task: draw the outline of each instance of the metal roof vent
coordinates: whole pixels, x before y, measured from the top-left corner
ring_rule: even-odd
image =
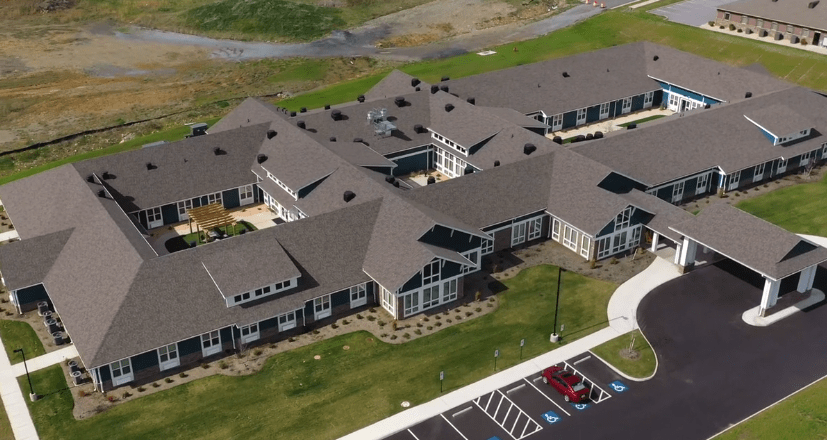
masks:
[[[447,93],[448,91],[449,93],[449,87],[446,85],[444,85],[440,87],[440,91],[441,89],[442,91]]]
[[[422,82],[417,78],[412,78],[411,81],[411,86],[414,87],[420,84]]]
[[[362,138],[356,137],[358,138],[354,138],[353,141],[355,143],[362,143],[364,142]]]
[[[148,170],[152,170],[157,169],[157,166],[151,163],[152,162],[147,162],[146,165],[146,169]]]
[[[95,183],[95,180],[94,175],[90,174],[87,178],[86,180],[91,183]]]
[[[425,133],[427,130],[420,124],[415,124],[413,128],[414,128],[414,132],[419,133]]]
[[[397,188],[401,187],[400,186],[400,182],[397,180],[398,181],[394,181],[393,186]]]
[[[417,86],[416,88],[415,86],[415,91],[419,92],[421,90],[419,86]]]
[[[441,76],[441,81],[449,81],[450,79],[450,77],[448,76],[443,76],[442,78]]]
[[[446,112],[450,112],[454,109],[454,105],[450,103],[449,103],[444,106]]]
[[[336,109],[331,112],[331,118],[335,121],[343,120],[342,119],[342,114],[341,110]]]
[[[602,132],[603,131],[596,131],[594,134],[594,139],[602,139],[604,136]]]
[[[465,175],[474,173],[475,170],[473,166],[469,164],[469,166],[468,164],[464,170],[464,173]]]
[[[306,125],[304,120],[298,120],[296,124],[299,128],[306,129]]]
[[[300,113],[305,113],[307,112],[307,108],[305,107],[301,107],[300,109]]]
[[[355,198],[355,193],[354,193],[351,191],[345,191],[343,195],[343,199],[346,203],[349,202]]]
[[[262,164],[264,162],[268,159],[267,155],[263,154],[258,154],[256,159],[258,164]]]
[[[98,191],[98,197],[102,198],[106,198],[106,194],[105,190],[102,189]]]
[[[708,109],[712,107],[711,106],[709,103],[707,103],[704,105],[704,109]]]
[[[375,135],[388,136],[393,132],[398,127],[392,122],[387,119],[387,109],[372,109],[367,116],[368,120],[373,124]]]
[[[568,72],[563,72],[562,75],[565,78],[569,78],[570,76]]]
[[[405,98],[400,96],[395,98],[394,102],[397,106],[398,107],[403,107],[407,105]]]
[[[745,94],[745,98],[750,98],[752,97],[752,93],[750,92],[746,92]]]
[[[494,163],[494,167],[496,167],[500,166],[500,162],[499,160],[495,160]]]
[[[429,176],[427,179],[427,185],[430,185],[436,183],[435,177],[433,176]]]
[[[113,178],[113,175],[108,172],[109,171],[104,171],[102,174],[102,178],[105,180],[109,180],[109,179]]]
[[[535,151],[536,151],[536,147],[534,144],[530,143],[526,143],[524,146],[524,154],[529,155]]]
[[[554,136],[552,140],[554,142],[558,144],[562,144],[562,138],[559,136]]]
[[[658,55],[654,55],[653,59],[654,61],[658,61],[659,60],[659,56]]]
[[[392,184],[394,183],[396,179],[395,178],[394,176],[386,176],[385,179],[386,182]]]
[[[430,89],[431,93],[434,94],[438,92],[439,90],[439,86],[435,85],[432,85]]]
[[[330,104],[325,104],[324,108],[325,110],[329,110],[330,108]]]
[[[221,155],[225,155],[228,153],[224,150],[223,150],[219,147],[215,147],[213,151],[214,151],[214,155],[218,156]]]
[[[364,95],[360,95],[357,97],[357,101],[361,103],[364,103],[365,101],[365,97]]]
[[[271,139],[275,137],[277,134],[277,132],[276,131],[271,129],[267,131],[267,139]]]
[[[465,100],[470,104],[475,105],[475,98],[473,97],[469,97]]]
[[[819,1],[820,0],[814,0],[816,1],[812,1],[808,4],[808,8],[810,9],[813,9],[818,5]]]
[[[334,136],[331,136],[329,139],[330,142],[336,142],[337,140],[338,139]]]

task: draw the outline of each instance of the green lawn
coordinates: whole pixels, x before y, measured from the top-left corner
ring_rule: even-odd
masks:
[[[554,309],[557,267],[539,266],[524,271],[505,283],[509,290],[500,294],[500,308],[492,313],[401,345],[384,344],[365,332],[352,333],[279,354],[270,359],[260,373],[243,377],[212,376],[124,404],[86,420],[74,421],[67,392],[50,395],[31,406],[41,439],[107,439],[116,431],[119,439],[184,439],[271,438],[275,432],[282,438],[326,439],[339,437],[403,410],[399,404],[407,399],[415,406],[439,396],[439,371],[445,370],[445,393],[493,374],[495,348],[500,350],[498,370],[520,363],[520,338],[526,338],[523,361],[555,348],[548,340]],[[565,324],[564,341],[571,341],[607,326],[605,311],[611,294],[617,286],[566,272],[558,322]],[[58,367],[49,371],[35,373],[35,390],[43,394],[66,386]],[[456,319],[454,312],[440,320]]]
[[[664,117],[667,115],[653,115],[648,117],[642,118],[638,120],[627,122],[628,123],[619,124],[620,127],[626,127],[630,125],[630,124],[634,124],[639,125],[649,121],[656,120]]]
[[[33,358],[45,354],[45,350],[42,343],[37,336],[30,324],[20,321],[0,320],[0,335],[7,354],[12,364],[22,362],[23,358],[19,353],[14,353],[13,349],[23,348],[27,359]]]
[[[5,408],[0,401],[0,440],[15,440]]]
[[[745,211],[795,233],[799,233],[823,236],[827,236],[827,178],[820,181],[807,183],[779,189],[758,197],[740,202],[736,206]]]
[[[639,378],[646,378],[652,375],[655,371],[656,364],[655,355],[651,347],[648,343],[642,336],[639,330],[634,331],[616,338],[598,346],[593,348],[591,351],[624,373],[632,377]],[[634,349],[638,351],[641,355],[640,359],[632,360],[622,358],[619,354],[620,350],[624,348],[628,348],[632,341],[632,336],[634,336]]]
[[[225,232],[230,236],[236,235],[240,234],[242,230],[252,231],[256,230],[255,226],[247,222],[239,222],[235,227],[231,226],[223,226],[217,229],[223,232]],[[207,242],[204,239],[204,231],[190,233],[184,236],[184,241],[188,243],[197,239],[198,244],[203,244]]]
[[[789,439],[823,439],[827,437],[827,381],[822,380],[742,424],[736,426],[715,438],[722,440],[766,440]]]

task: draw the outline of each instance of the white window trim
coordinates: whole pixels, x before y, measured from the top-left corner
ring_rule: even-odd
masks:
[[[562,129],[563,123],[563,115],[561,114],[558,114],[551,116],[551,121],[547,124],[551,126],[551,130],[553,131],[557,131]]]
[[[610,110],[610,103],[606,102],[608,103],[603,103],[600,105],[599,114],[599,119],[604,119],[608,117]]]
[[[696,186],[696,190],[695,194],[698,195],[705,193],[707,191],[710,178],[710,173],[706,173],[698,176]]]
[[[494,243],[494,239],[493,237],[489,239],[484,239],[482,240],[481,249],[481,255],[487,255],[493,253]]]
[[[761,163],[755,167],[754,172],[753,178],[753,182],[757,182],[762,181],[766,166],[766,163]]]
[[[579,234],[577,230],[565,223],[563,234],[563,245],[575,252],[579,251],[578,250],[578,246]]]
[[[392,316],[396,317],[396,305],[397,303],[395,294],[386,289],[383,286],[381,289],[381,295],[382,307],[389,312]]]
[[[632,103],[632,99],[633,98],[629,97],[628,98],[624,98],[622,101],[621,114],[626,114],[630,112],[631,111]]]
[[[528,221],[529,226],[531,226],[530,230],[528,231],[527,238],[528,241],[536,239],[541,237],[542,229],[542,217],[539,217]]]
[[[156,351],[158,355],[159,367],[161,371],[169,369],[174,368],[180,365],[180,356],[179,358],[177,343],[173,343],[159,348]],[[161,359],[163,355],[167,355],[167,360],[165,361]],[[174,357],[170,355],[174,354]]]
[[[477,260],[474,266],[463,265],[461,269],[461,273],[464,274],[474,272],[478,270],[480,266],[481,255],[481,251],[478,249],[472,249],[474,250],[467,251],[461,254],[464,257],[469,260],[473,261],[471,258],[472,255],[476,255],[475,259]]]
[[[422,285],[427,285],[439,281],[440,277],[440,271],[441,265],[439,260],[435,260],[428,263],[420,272],[421,273]],[[430,269],[431,273],[427,277],[425,274],[425,269],[426,267]]]
[[[268,178],[274,182],[292,197],[296,200],[298,200],[296,191],[294,191],[284,183],[277,178],[271,173],[265,169]]]
[[[824,143],[822,146],[821,158],[823,159],[827,159],[827,143]]]
[[[297,325],[296,310],[280,315],[277,318],[278,328],[279,332],[282,332],[296,328]],[[282,318],[285,318],[284,322],[282,322]],[[292,316],[292,319],[288,319]]]
[[[208,194],[206,195],[207,199],[207,204],[219,204],[223,205],[223,197],[222,192],[215,192],[217,193]]]
[[[618,232],[624,229],[627,229],[630,225],[631,218],[634,213],[634,207],[628,206],[620,213],[616,216],[615,223],[615,232]]]
[[[413,292],[407,293],[401,296],[400,299],[402,301],[404,317],[408,317],[419,312],[420,310],[420,297],[422,291],[418,290]]]
[[[741,171],[739,170],[729,175],[729,179],[727,187],[730,191],[738,188],[740,183],[740,177]]]
[[[586,107],[581,109],[576,110],[576,125],[581,125],[585,123],[587,118],[587,111]]]
[[[675,203],[681,201],[683,197],[685,185],[685,181],[681,181],[673,184],[672,199],[672,203]]]
[[[524,221],[519,223],[514,223],[512,226],[511,243],[511,247],[522,243],[526,241],[528,221]]]
[[[253,203],[254,199],[254,191],[253,184],[245,185],[239,188],[239,197],[241,206],[247,205]]]
[[[350,305],[351,309],[365,305],[367,302],[366,283],[362,283],[351,287],[349,291]],[[354,301],[354,293],[357,297]]]
[[[812,155],[812,152],[804,152],[800,157],[799,167],[805,167],[808,163]]]
[[[258,340],[260,337],[260,327],[258,322],[245,326],[239,327],[240,335],[240,339],[242,343],[249,343]],[[245,336],[245,330],[247,333]]]
[[[314,319],[317,320],[323,319],[331,316],[332,312],[331,299],[331,295],[329,294],[314,299],[313,302]]]
[[[188,199],[186,200],[177,202],[177,208],[179,216],[179,221],[184,221],[189,219],[187,210],[192,209],[193,207],[193,199]]]
[[[644,95],[644,108],[647,108],[652,106],[653,105],[654,91],[649,91],[651,92],[646,92]]]
[[[132,381],[134,378],[134,372],[131,365],[131,358],[126,358],[109,364],[110,366],[111,379],[113,386],[118,386],[125,383]],[[116,372],[116,364],[119,373],[116,377],[115,370]],[[124,374],[123,370],[128,369],[129,371]]]
[[[154,207],[146,210],[147,222],[147,229],[151,229],[159,227],[163,225],[163,217],[161,207]]]
[[[216,354],[220,352],[222,348],[221,333],[220,329],[200,335],[201,340],[202,352],[202,357],[207,357]],[[209,341],[210,345],[205,347],[204,343]],[[217,336],[213,338],[213,334],[216,334]],[[217,338],[217,342],[213,341]],[[205,341],[205,335],[207,339]]]
[[[788,165],[789,160],[781,159],[779,159],[778,165],[776,170],[776,174],[778,174],[786,172],[786,169]]]
[[[442,288],[440,293],[441,297],[440,301],[443,304],[457,299],[458,295],[458,278],[452,278],[454,279],[447,280],[442,283]]]
[[[466,157],[468,157],[468,152],[466,148],[453,141],[442,136],[432,131],[432,138],[436,139],[441,143],[445,145],[462,154]]]
[[[561,222],[558,218],[553,218],[553,221],[551,231],[551,235],[552,239],[558,242],[560,241],[561,226]]]
[[[585,234],[581,234],[581,238],[580,255],[584,258],[589,259],[589,254],[591,243],[591,237]]]

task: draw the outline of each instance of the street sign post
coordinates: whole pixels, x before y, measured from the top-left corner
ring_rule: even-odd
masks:
[[[494,371],[496,371],[497,358],[499,357],[499,351],[497,348],[494,353],[494,357],[495,361],[494,366]]]
[[[525,338],[522,338],[520,342],[520,359],[521,361],[522,357],[523,348],[525,344]]]
[[[440,381],[440,393],[444,392],[443,391],[444,369],[441,371],[440,372],[440,377],[439,375]]]

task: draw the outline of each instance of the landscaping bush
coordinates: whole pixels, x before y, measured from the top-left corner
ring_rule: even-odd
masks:
[[[377,318],[376,317],[371,315],[366,318],[370,321],[375,321]]]
[[[420,322],[419,321],[416,325],[416,326],[421,328],[422,326],[423,328],[423,324]]]
[[[364,319],[364,317],[360,314],[358,314],[356,315],[357,319]]]
[[[298,339],[295,337],[291,337],[287,339],[289,340],[287,341],[292,342],[294,342]]]
[[[179,372],[179,377],[182,378],[186,378],[188,375],[186,373],[182,372],[180,374]]]
[[[419,329],[417,329],[413,332],[417,335],[421,335],[422,333],[423,332]]]
[[[153,381],[152,386],[156,388],[161,386],[159,385],[161,384],[156,383],[158,382],[154,382]]]
[[[226,369],[230,366],[223,360],[219,362],[219,368],[224,369]]]
[[[710,27],[714,27],[715,23],[714,21],[709,21],[708,24]]]
[[[737,28],[737,33],[742,33],[743,31],[743,30],[739,28],[738,30]]]
[[[407,339],[411,339],[409,338],[411,337],[409,333],[407,333],[407,332],[403,334],[403,337]]]
[[[468,311],[465,313],[466,317],[469,317],[473,315],[473,312],[469,311]]]
[[[481,302],[482,292],[478,290],[475,294],[475,299],[477,302]]]
[[[376,313],[376,311],[374,307],[370,307],[372,308],[369,308],[369,312],[372,313]]]
[[[381,337],[383,338],[388,336],[388,334],[387,333],[384,333],[380,334],[380,338]]]
[[[398,338],[398,336],[394,334],[395,335],[391,335],[390,339],[393,340],[394,340]]]
[[[722,25],[718,27],[721,29],[725,29],[725,27],[726,26]]]
[[[805,38],[801,38],[800,43],[803,47],[804,46],[808,45],[808,40]]]
[[[436,320],[440,320],[441,318],[441,316],[439,315],[434,315],[434,317]]]
[[[430,321],[428,320],[430,319],[426,316],[427,317],[423,317],[423,321],[426,322]]]
[[[480,312],[483,310],[479,307],[478,307],[474,310],[479,313]]]
[[[143,392],[146,390],[143,386],[139,386],[136,391]]]
[[[619,261],[616,257],[612,257],[611,261],[610,259],[610,264],[615,265],[619,263]]]
[[[317,329],[315,329],[311,332],[315,335],[317,335],[321,332]]]
[[[395,319],[392,323],[392,329],[393,331],[397,331],[398,329],[398,323]]]
[[[428,326],[426,329],[430,331],[433,330],[433,326]]]
[[[174,381],[169,377],[167,377],[163,380],[167,383],[171,383]]]
[[[331,324],[331,328],[336,329],[339,327],[336,323],[332,323],[334,324]]]
[[[350,323],[351,322],[346,319],[343,319],[342,322],[343,325],[346,325]]]
[[[260,349],[255,349],[257,350],[253,350],[255,351],[253,352],[255,356],[259,356],[264,352]]]
[[[488,303],[487,306],[487,307],[492,308],[493,308],[493,304],[492,303]]]
[[[110,402],[115,402],[116,400],[116,398],[115,397],[110,395],[111,396],[107,396],[107,400]]]
[[[202,363],[201,366],[204,370],[205,369],[209,368],[209,364],[205,363]]]
[[[462,320],[462,316],[458,314],[458,315],[455,316],[455,318],[457,321]]]
[[[122,398],[125,399],[132,396],[128,391],[124,391],[122,394]]]
[[[442,322],[436,322],[435,325],[436,327],[440,327],[442,326]]]
[[[736,27],[734,24],[730,24],[729,26],[729,30],[732,31],[733,31],[737,28]]]
[[[450,319],[445,320],[448,322],[446,323],[450,323],[448,324],[452,323],[452,320]]]

